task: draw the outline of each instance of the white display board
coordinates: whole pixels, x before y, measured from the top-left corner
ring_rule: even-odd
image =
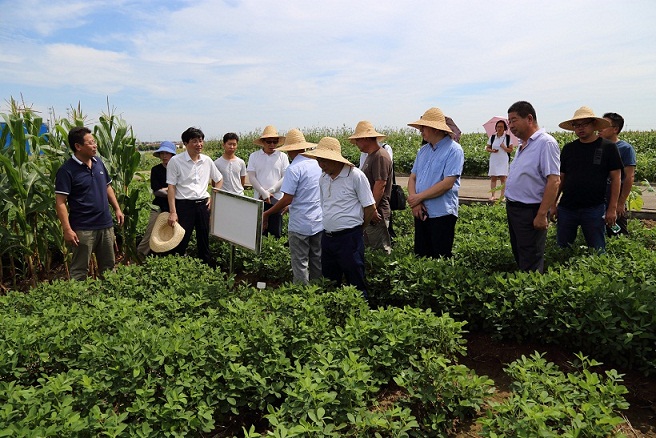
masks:
[[[263,201],[244,196],[238,195],[221,190],[213,189],[210,222],[210,233],[219,238],[259,254],[261,249]]]

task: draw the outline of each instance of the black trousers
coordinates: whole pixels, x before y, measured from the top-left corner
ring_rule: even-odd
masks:
[[[263,231],[263,235],[273,235],[277,239],[281,238],[282,232],[282,215],[279,213],[275,213],[270,215],[269,214],[267,230]],[[273,207],[275,203],[270,203],[264,202],[264,211],[266,211]]]
[[[322,275],[338,285],[342,285],[342,278],[345,278],[347,283],[356,287],[367,298],[365,275],[364,244],[363,231],[362,226],[358,226],[353,228],[335,233],[329,233],[324,231],[321,242],[321,251]]]
[[[209,230],[210,210],[207,206],[207,199],[197,200],[180,200],[176,199],[176,209],[178,217],[178,221],[185,231],[185,234],[180,244],[170,252],[179,255],[185,255],[190,240],[194,229],[196,230],[196,237],[198,257],[206,264],[212,265],[209,244]]]
[[[448,258],[452,256],[452,250],[455,233],[455,227],[457,220],[457,216],[451,215],[443,216],[422,220],[415,218],[415,230],[414,251],[417,256],[436,258],[443,257]]]
[[[540,204],[525,204],[506,200],[506,208],[512,251],[516,262],[520,270],[525,271],[533,271],[544,272],[544,256],[547,234],[547,230],[538,230],[533,227],[533,221],[537,214]]]

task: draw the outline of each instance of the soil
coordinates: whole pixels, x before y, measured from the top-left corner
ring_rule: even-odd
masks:
[[[536,351],[544,353],[547,360],[557,365],[562,371],[566,372],[571,368],[570,363],[576,359],[573,354],[552,345],[543,345],[536,343],[519,343],[495,341],[488,335],[477,333],[471,333],[466,335],[467,341],[467,356],[461,358],[460,362],[476,372],[478,376],[485,375],[494,380],[497,391],[491,400],[502,401],[510,395],[511,379],[505,373],[503,368],[523,355],[528,357]],[[630,404],[629,409],[622,413],[627,423],[617,429],[630,438],[635,437],[656,438],[656,377],[646,377],[640,373],[633,371],[625,371],[616,368],[618,372],[624,374],[623,381],[629,392],[624,396]],[[474,419],[459,426],[456,437],[476,437],[480,430]],[[600,367],[596,371],[601,374],[605,368]],[[605,369],[613,368],[609,366]]]

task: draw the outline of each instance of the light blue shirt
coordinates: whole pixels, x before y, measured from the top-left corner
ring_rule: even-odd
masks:
[[[508,200],[528,204],[538,204],[542,202],[548,175],[560,175],[560,149],[556,140],[543,129],[538,129],[528,140],[525,147],[517,149],[516,155],[510,165],[509,174],[506,181],[505,196]]]
[[[289,215],[288,230],[306,236],[313,236],[323,230],[319,183],[322,171],[315,159],[305,157],[299,154],[293,160],[291,164],[287,167],[282,185],[281,192],[294,197],[289,208]]]
[[[448,136],[446,136],[434,145],[428,143],[422,146],[418,152],[411,171],[416,177],[415,189],[417,193],[424,191],[448,177],[456,176],[457,178],[452,188],[440,196],[425,200],[423,203],[430,218],[452,215],[458,216],[458,195],[460,183],[460,177],[464,164],[464,154],[462,146]]]

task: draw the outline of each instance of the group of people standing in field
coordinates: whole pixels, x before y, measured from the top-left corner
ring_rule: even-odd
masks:
[[[184,255],[195,229],[198,258],[213,267],[209,244],[210,199],[209,186],[243,196],[247,178],[253,189],[253,197],[264,202],[263,232],[278,238],[282,235],[282,214],[289,212],[288,236],[294,282],[307,283],[320,277],[353,285],[366,297],[364,246],[390,254],[392,248],[390,199],[393,177],[392,149],[369,121],[360,121],[349,139],[362,152],[359,168],[342,156],[340,142],[334,137],[323,137],[317,144],[308,142],[301,131],[293,128],[284,137],[269,125],[254,142],[262,148],[249,155],[248,164],[235,155],[240,137],[231,132],[223,136],[223,154],[215,160],[203,154],[204,134],[199,128],[187,128],[181,136],[185,151],[177,155],[174,143],[164,141],[154,153],[162,162],[151,169],[150,185],[154,198],[149,224],[137,251],[144,257],[149,253],[162,211],[168,213],[165,225],[179,235],[179,242],[163,253]],[[579,139],[564,146],[562,153],[555,139],[538,126],[536,112],[531,104],[522,100],[508,108],[508,119],[496,123],[496,133],[488,142],[486,149],[490,154],[490,174],[494,188],[498,177],[503,186],[512,251],[520,269],[543,272],[546,235],[550,221],[557,221],[557,242],[563,247],[573,244],[579,225],[589,246],[603,252],[606,232],[626,234],[626,204],[636,166],[634,148],[617,138],[623,127],[623,118],[613,112],[597,118],[590,108],[583,107],[559,127],[574,131]],[[85,279],[91,254],[96,252],[100,273],[114,266],[113,223],[108,205],[112,205],[119,226],[124,218],[111,186],[111,179],[96,152],[96,142],[88,128],[72,128],[68,137],[73,156],[59,169],[56,179],[56,207],[66,241],[73,247],[71,278]],[[407,201],[414,218],[414,252],[418,257],[451,257],[458,214],[458,195],[465,154],[441,109],[431,107],[417,120],[407,125],[418,129],[423,139],[408,180]],[[509,130],[520,140],[517,146],[510,141]],[[509,164],[509,156],[516,150],[514,158]]]
[[[559,124],[560,128],[574,132],[578,138],[560,149],[555,139],[538,126],[535,110],[529,102],[519,101],[508,109],[508,127],[503,121],[497,122],[495,139],[490,138],[486,150],[491,153],[490,166],[491,185],[496,185],[495,177],[499,177],[505,186],[501,194],[505,199],[512,250],[520,270],[544,272],[544,253],[549,221],[557,223],[556,239],[559,246],[564,248],[574,244],[579,226],[588,247],[604,252],[606,236],[628,234],[626,213],[627,201],[633,185],[636,165],[636,155],[633,146],[617,138],[624,125],[624,120],[619,114],[610,112],[598,118],[589,107],[580,107],[573,117]],[[507,127],[520,141],[519,145],[508,144]],[[517,153],[508,167],[508,158],[517,145]],[[498,156],[495,150],[503,151],[502,159],[494,158]]]

